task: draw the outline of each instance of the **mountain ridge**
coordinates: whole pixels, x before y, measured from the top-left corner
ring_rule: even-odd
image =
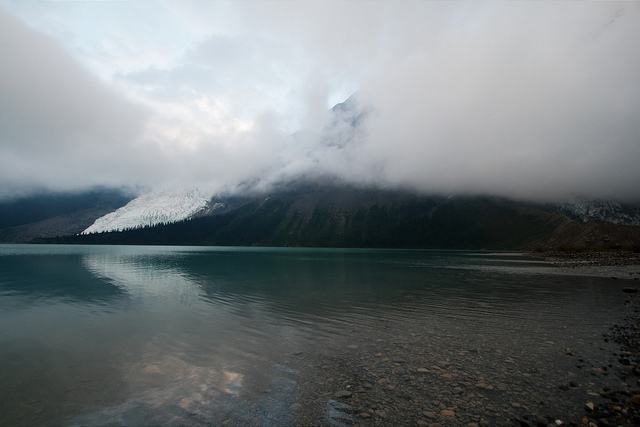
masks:
[[[190,217],[172,224],[142,225],[126,231],[98,233],[36,240],[40,242],[59,243],[205,245],[352,247],[460,249],[547,250],[569,247],[595,249],[640,247],[640,227],[596,221],[580,222],[548,206],[488,196],[444,196],[424,195],[408,190],[365,188],[347,184],[306,182],[302,181],[279,190],[231,196],[214,196],[207,206]]]

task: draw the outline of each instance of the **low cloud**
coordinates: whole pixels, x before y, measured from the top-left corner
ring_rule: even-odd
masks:
[[[0,56],[4,58],[0,71],[1,98],[0,109],[0,194],[39,188],[76,189],[99,184],[115,184],[122,165],[137,166],[141,152],[134,142],[141,133],[147,113],[144,108],[119,95],[81,66],[53,40],[31,30],[15,19],[0,13]]]
[[[126,67],[96,52],[77,53],[65,40],[46,30],[46,13],[37,19],[17,2],[0,15],[0,54],[7,59],[0,69],[0,197],[39,189],[74,190],[99,185],[144,187],[197,186],[214,191],[252,184],[265,188],[299,177],[334,176],[357,184],[412,188],[428,193],[485,194],[548,200],[577,196],[640,200],[640,126],[636,123],[640,113],[640,5],[633,3],[551,3],[459,4],[423,2],[407,4],[342,2],[328,7],[315,3],[213,3],[169,3],[175,38],[169,53],[163,54],[160,45],[150,47],[149,61],[129,61]],[[347,110],[328,111],[333,99],[343,100],[358,89]],[[51,6],[72,22],[73,5]],[[113,17],[126,12],[108,3]],[[130,38],[149,36],[132,30]],[[143,7],[139,13],[156,13]]]

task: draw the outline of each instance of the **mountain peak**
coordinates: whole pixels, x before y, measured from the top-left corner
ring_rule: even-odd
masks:
[[[348,99],[341,103],[335,105],[330,111],[330,118],[323,127],[320,139],[320,144],[324,146],[343,148],[362,138],[365,132],[364,125],[369,116],[373,111],[373,107],[363,102],[361,92],[354,92]]]

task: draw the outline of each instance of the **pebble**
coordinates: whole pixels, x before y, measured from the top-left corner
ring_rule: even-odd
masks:
[[[344,390],[342,390],[335,392],[334,395],[337,398],[348,398],[352,396],[352,392]]]
[[[456,325],[445,334],[434,332],[439,325],[425,325],[422,333],[410,333],[419,330],[410,325],[406,335],[426,337],[417,345],[413,345],[401,336],[385,335],[382,327],[377,353],[349,352],[315,364],[319,370],[327,372],[317,384],[316,397],[324,402],[332,398],[344,399],[356,407],[372,409],[366,411],[344,410],[363,426],[367,423],[384,425],[453,426],[481,427],[492,426],[609,425],[640,425],[640,391],[635,394],[632,390],[640,389],[640,347],[611,352],[611,346],[617,343],[628,347],[640,334],[640,302],[635,317],[621,322],[608,330],[594,330],[594,337],[571,336],[564,342],[545,334],[544,328],[540,328],[538,346],[516,345],[528,332],[513,325],[514,346],[505,341],[497,350],[491,336],[484,336],[482,327],[464,344],[479,351],[461,351],[459,346],[452,351],[437,339],[454,341],[464,334],[466,324]],[[640,297],[639,293],[621,296],[621,304],[625,297],[632,300]],[[602,349],[601,357],[590,350],[587,345]],[[318,424],[310,412],[303,421]],[[346,340],[338,349],[357,344]],[[311,411],[310,405],[305,404],[302,411]],[[334,381],[326,380],[330,371]]]

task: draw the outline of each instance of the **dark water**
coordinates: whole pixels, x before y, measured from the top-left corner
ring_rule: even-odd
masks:
[[[438,251],[230,248],[0,245],[0,424],[138,425],[162,424],[167,425],[236,423],[270,425],[291,422],[290,404],[301,401],[304,391],[296,379],[306,373],[288,365],[291,353],[310,348],[329,349],[338,342],[346,342],[355,328],[364,328],[370,334],[389,325],[415,324],[432,325],[430,339],[442,341],[450,332],[447,325],[456,325],[457,336],[469,343],[481,335],[514,341],[516,335],[523,343],[580,340],[586,335],[596,336],[621,315],[623,281],[564,275],[549,265],[514,254]]]

